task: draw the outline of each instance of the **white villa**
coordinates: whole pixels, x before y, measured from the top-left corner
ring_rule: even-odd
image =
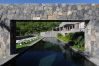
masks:
[[[40,35],[44,37],[56,37],[58,33],[62,33],[60,34],[65,35],[68,33],[79,32],[83,31],[84,33],[85,26],[85,22],[63,22],[59,25],[60,26],[55,28],[51,31],[43,32],[42,31]]]
[[[60,26],[56,28],[56,31],[60,31],[58,32],[64,35],[67,33],[73,32],[77,32],[84,31],[85,27],[85,22],[63,22],[59,25]]]

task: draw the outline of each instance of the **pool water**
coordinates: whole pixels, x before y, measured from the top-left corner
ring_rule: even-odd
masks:
[[[87,60],[83,57],[76,53],[73,52],[73,50],[72,52],[70,48],[66,48],[65,51],[66,49],[65,53],[62,52],[58,44],[59,42],[58,43],[54,37],[54,39],[53,41],[53,38],[49,38],[47,38],[51,40],[49,41],[49,43],[47,40],[47,43],[44,39],[44,41],[42,40],[34,45],[28,50],[22,54],[8,62],[3,65],[4,66],[95,66],[94,64]],[[50,42],[51,41],[52,41],[54,42]],[[56,41],[56,45],[55,43]]]

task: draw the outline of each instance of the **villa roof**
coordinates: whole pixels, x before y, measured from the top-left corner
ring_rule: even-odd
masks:
[[[67,24],[75,24],[80,22],[63,22],[58,26],[61,27],[62,27]]]

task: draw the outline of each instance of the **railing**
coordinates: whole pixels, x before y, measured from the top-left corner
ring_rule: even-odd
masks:
[[[44,37],[38,36],[40,37],[36,36],[38,37],[25,38],[26,39],[16,40],[16,49],[26,47],[33,45],[34,43],[35,42],[43,38]]]
[[[41,32],[41,36],[46,37],[57,37],[57,34],[60,33],[65,34],[66,33],[70,33],[79,32],[83,31],[83,33],[85,29],[70,29],[72,30],[67,30],[57,31],[53,31]]]
[[[48,31],[46,32],[41,32],[41,36],[46,37],[56,37],[58,32],[60,31]]]
[[[27,40],[36,39],[38,37],[32,37],[23,39],[20,40],[16,40],[16,43],[20,43],[26,41]]]
[[[29,35],[27,36],[16,36],[16,40],[19,40],[27,38],[33,37],[33,35]]]
[[[59,31],[59,33],[70,33],[79,32],[83,31],[84,33],[85,29],[83,28],[79,29],[77,29],[65,30]]]

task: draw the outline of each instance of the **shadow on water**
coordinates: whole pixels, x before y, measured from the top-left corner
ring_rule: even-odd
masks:
[[[49,38],[49,39],[54,41],[55,42],[50,41],[52,42],[48,41],[50,42],[46,41],[48,42],[44,41],[41,41],[31,47],[29,50],[22,54],[17,57],[16,57],[3,65],[4,66],[95,66],[95,65],[87,60],[83,57],[78,54],[73,52],[70,48],[66,48],[66,49],[65,53],[62,53],[60,48],[58,44],[53,44],[56,42],[52,39],[54,38]]]

